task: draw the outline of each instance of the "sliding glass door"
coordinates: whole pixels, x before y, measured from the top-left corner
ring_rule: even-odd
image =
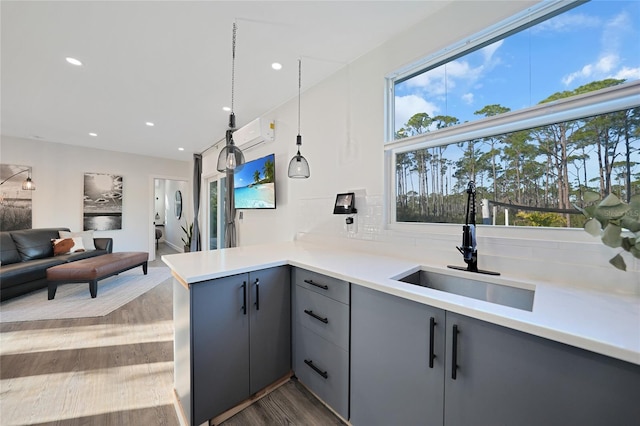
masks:
[[[220,178],[211,178],[208,185],[209,191],[209,201],[208,206],[209,212],[208,235],[209,233],[207,249],[214,250],[220,247],[224,247],[224,234],[225,212],[224,205],[226,186],[226,177],[222,177]]]

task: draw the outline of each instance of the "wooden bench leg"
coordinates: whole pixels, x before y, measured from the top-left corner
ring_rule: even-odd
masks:
[[[143,270],[143,274],[146,275],[147,275],[148,262],[144,262],[142,265]]]
[[[96,298],[97,294],[97,280],[91,280],[89,283],[91,298]]]
[[[53,282],[48,282],[48,300],[50,300],[54,299],[56,293],[57,287],[57,283]]]

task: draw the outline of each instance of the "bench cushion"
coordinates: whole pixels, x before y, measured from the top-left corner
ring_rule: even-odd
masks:
[[[143,263],[148,261],[148,252],[116,252],[60,265],[47,269],[47,279],[50,281],[89,281],[98,279]]]

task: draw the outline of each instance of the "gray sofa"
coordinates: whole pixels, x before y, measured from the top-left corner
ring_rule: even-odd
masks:
[[[0,300],[6,300],[38,289],[47,287],[46,270],[50,267],[78,260],[103,255],[112,252],[112,238],[94,238],[95,250],[74,253],[54,256],[52,240],[59,238],[59,231],[69,231],[69,228],[43,228],[0,232]]]

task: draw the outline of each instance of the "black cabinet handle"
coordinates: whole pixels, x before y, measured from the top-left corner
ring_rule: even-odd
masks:
[[[328,318],[324,318],[314,313],[310,310],[304,310],[304,313],[326,324],[328,323]]]
[[[304,282],[309,284],[320,288],[326,290],[327,290],[330,288],[326,285],[316,283],[309,279],[310,280],[304,280]]]
[[[326,371],[323,371],[314,365],[312,360],[306,360],[305,358],[304,362],[310,367],[318,374],[324,378],[327,379],[328,377],[328,375]]]
[[[451,378],[456,381],[457,376],[457,372],[458,364],[457,366],[458,335],[459,331],[457,325],[453,325],[452,334],[452,353]]]
[[[429,367],[432,368],[434,367],[434,360],[436,356],[434,352],[434,343],[435,325],[437,324],[434,317],[430,317],[430,331],[429,352]]]
[[[255,283],[256,289],[256,300],[255,304],[256,306],[256,310],[259,310],[259,279],[256,279]]]
[[[243,305],[241,309],[243,310],[243,314],[246,315],[247,313],[246,307],[247,301],[247,294],[246,281],[243,281],[243,286],[242,284],[243,292]]]

